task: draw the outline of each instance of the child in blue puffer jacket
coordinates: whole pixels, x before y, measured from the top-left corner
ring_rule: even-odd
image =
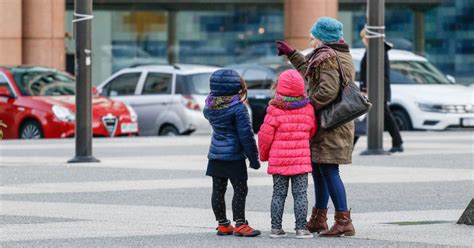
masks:
[[[243,103],[247,98],[247,88],[245,83],[238,73],[230,69],[219,69],[212,74],[210,80],[210,93],[206,99],[206,106],[204,110],[204,116],[211,124],[213,131],[211,143],[208,155],[208,163],[206,175],[211,176],[213,181],[212,204],[213,211],[218,222],[217,235],[233,235],[247,237],[252,237],[260,235],[260,231],[251,228],[245,218],[245,203],[248,190],[247,183],[248,178],[245,157],[249,159],[251,168],[259,169],[258,151],[247,108]],[[233,219],[236,225],[234,228],[226,216],[225,196],[228,180],[230,180],[234,190],[234,194],[232,202]]]

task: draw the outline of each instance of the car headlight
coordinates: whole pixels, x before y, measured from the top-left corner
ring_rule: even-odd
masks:
[[[418,103],[418,107],[423,111],[428,112],[449,113],[467,113],[472,112],[472,105],[446,105],[436,104]]]
[[[126,104],[125,105],[130,115],[131,119],[132,122],[136,122],[137,120],[137,115],[133,108],[130,105]]]
[[[443,105],[439,104],[432,104],[422,103],[418,103],[418,106],[420,110],[427,112],[443,112]]]
[[[75,121],[75,115],[72,111],[65,107],[57,105],[54,105],[52,108],[53,114],[54,112],[55,117],[62,121],[66,122],[70,122]]]

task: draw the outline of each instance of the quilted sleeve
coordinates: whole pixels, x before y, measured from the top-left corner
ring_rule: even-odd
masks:
[[[246,107],[242,104],[239,104],[235,115],[236,121],[239,140],[244,150],[245,154],[249,160],[251,168],[260,167],[260,163],[258,159],[258,151],[253,131],[251,125],[249,114]]]
[[[261,162],[262,161],[268,161],[269,157],[269,152],[272,145],[277,125],[275,117],[269,113],[268,109],[267,108],[267,113],[264,119],[264,121],[261,127],[260,128],[258,135],[258,145],[260,157]]]

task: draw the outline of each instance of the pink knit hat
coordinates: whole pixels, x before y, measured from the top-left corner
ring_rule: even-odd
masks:
[[[304,80],[298,71],[294,69],[289,69],[281,73],[278,79],[277,88],[277,93],[281,95],[287,96],[291,96],[295,97],[299,96],[303,96],[305,95],[305,91]]]

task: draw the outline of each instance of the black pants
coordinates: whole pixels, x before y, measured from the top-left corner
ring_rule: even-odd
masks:
[[[403,142],[398,126],[388,105],[388,102],[384,102],[384,126],[385,128],[389,133],[392,138],[392,147],[396,147],[401,145]]]
[[[387,102],[385,102],[384,105],[384,128],[388,131],[392,138],[392,147],[396,147],[401,145],[403,142],[398,126],[389,107]],[[356,144],[359,138],[359,136],[354,136],[354,145]]]
[[[228,222],[226,215],[225,195],[227,187],[228,181],[229,179],[233,187],[234,191],[232,202],[233,220],[237,223],[245,223],[245,207],[247,192],[248,194],[247,180],[233,179],[224,178],[218,177],[213,177],[213,189],[211,201],[214,214],[215,214],[216,220],[220,223],[224,223]]]

